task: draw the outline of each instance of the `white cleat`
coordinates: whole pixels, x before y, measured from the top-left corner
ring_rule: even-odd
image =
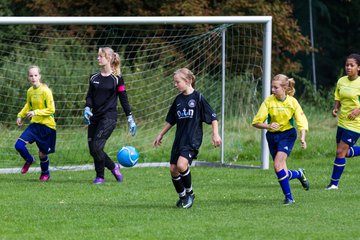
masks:
[[[338,186],[333,184],[328,185],[325,189],[326,190],[338,190]]]

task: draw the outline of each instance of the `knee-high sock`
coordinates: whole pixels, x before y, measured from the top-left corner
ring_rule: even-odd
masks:
[[[352,146],[354,147],[350,147],[348,154],[348,156],[346,157],[352,158],[350,157],[355,157],[360,155],[360,146]]]
[[[282,189],[283,193],[285,196],[285,198],[293,200],[290,188],[289,179],[284,169],[283,169],[276,173],[278,178],[279,183]]]
[[[42,171],[43,175],[44,173],[49,174],[49,160],[48,156],[43,157],[45,158],[40,158],[41,173]]]
[[[346,164],[346,159],[344,158],[335,158],[334,163],[333,170],[331,178],[331,180],[330,184],[332,184],[337,186],[338,184],[344,169]]]
[[[177,176],[172,176],[172,181],[176,191],[178,194],[180,198],[181,198],[185,197],[186,193],[181,177],[181,175]]]
[[[15,149],[19,152],[23,159],[29,163],[31,163],[33,162],[33,158],[32,155],[31,155],[26,147],[26,143],[23,141],[19,139],[18,139],[16,143],[15,144]]]
[[[193,192],[192,188],[192,184],[191,173],[190,168],[186,168],[188,169],[183,172],[180,172],[181,178],[185,189],[187,194],[192,194]]]
[[[295,170],[288,170],[288,176],[289,180],[296,179],[297,179],[301,177],[301,173],[299,171]]]

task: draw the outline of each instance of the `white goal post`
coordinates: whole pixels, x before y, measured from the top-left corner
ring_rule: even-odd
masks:
[[[170,17],[160,16],[158,17],[0,17],[0,25],[75,25],[148,25],[152,24],[159,25],[168,25],[185,24],[189,25],[204,24],[260,24],[263,26],[262,53],[262,66],[258,66],[262,69],[261,85],[262,93],[262,100],[270,95],[271,69],[272,22],[272,16],[216,16]],[[227,76],[226,65],[232,63],[226,61],[226,27],[221,31],[221,39],[222,43],[221,50],[221,74],[222,82],[221,93],[222,97],[221,102],[221,133],[223,141],[221,148],[221,164],[226,165],[224,158],[225,147],[225,131],[226,127],[225,118],[225,110],[226,112],[225,101],[226,89],[225,84]],[[269,153],[265,136],[265,130],[261,130],[261,169],[269,169]]]

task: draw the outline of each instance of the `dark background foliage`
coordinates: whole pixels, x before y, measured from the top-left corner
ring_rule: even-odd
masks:
[[[358,51],[360,44],[357,37],[359,33],[360,19],[358,15],[360,8],[360,1],[346,0],[312,0],[312,5],[314,37],[314,45],[315,49],[311,49],[310,44],[309,0],[288,0],[284,1],[276,0],[187,0],[180,1],[174,0],[155,1],[135,0],[110,0],[106,1],[72,0],[59,0],[55,1],[35,0],[3,0],[0,6],[0,14],[4,16],[223,16],[232,16],[269,15],[273,17],[273,36],[272,69],[273,74],[280,72],[290,75],[298,75],[312,82],[312,72],[311,51],[315,51],[317,85],[318,89],[329,89],[334,85],[338,77],[343,74],[344,59],[348,54]],[[17,34],[16,27],[8,27],[4,33]]]

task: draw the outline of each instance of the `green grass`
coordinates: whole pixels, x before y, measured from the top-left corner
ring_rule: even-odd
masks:
[[[95,175],[94,171],[53,171],[50,182],[42,183],[38,181],[39,173],[17,174],[0,174],[1,189],[0,194],[0,239],[182,239],[360,239],[358,227],[360,206],[357,201],[360,197],[359,184],[360,165],[357,158],[349,159],[340,183],[339,191],[325,191],[325,186],[329,183],[335,151],[335,142],[336,120],[327,115],[308,112],[310,129],[307,139],[308,149],[301,150],[298,142],[287,162],[290,169],[305,168],[311,185],[309,191],[304,191],[297,179],[290,182],[296,204],[291,206],[282,206],[283,196],[270,162],[270,170],[196,167],[192,168],[193,184],[196,195],[194,206],[190,209],[177,209],[175,205],[177,196],[171,182],[168,168],[137,168],[123,169],[125,180],[120,184],[116,183],[109,171],[106,172],[107,182],[100,187],[90,184]],[[236,162],[250,162],[259,157],[259,130],[247,127],[249,123],[245,122],[241,128],[241,141],[234,139],[238,136],[233,132],[234,141],[227,141],[231,144],[240,144],[241,148],[237,156]],[[146,157],[152,161],[169,154],[172,138],[168,137],[166,145],[154,151]],[[200,156],[215,155],[219,151],[212,149],[206,135]]]
[[[289,161],[290,168],[306,167],[311,186],[310,191],[304,191],[297,179],[291,182],[293,194],[296,204],[291,206],[282,206],[283,195],[272,170],[192,167],[194,189],[197,195],[192,209],[176,209],[175,204],[177,197],[172,185],[168,168],[144,168],[122,169],[126,179],[119,185],[108,171],[105,185],[97,186],[90,184],[94,176],[94,171],[56,171],[52,173],[52,178],[49,182],[43,183],[38,181],[38,173],[20,174],[0,174],[1,187],[0,196],[0,239],[172,239],[176,236],[185,239],[279,239],[291,236],[292,239],[354,239],[360,237],[358,227],[360,207],[358,201],[360,196],[358,175],[360,167],[356,159],[349,160],[338,191],[324,191],[330,177],[332,160],[323,158],[300,161]]]

